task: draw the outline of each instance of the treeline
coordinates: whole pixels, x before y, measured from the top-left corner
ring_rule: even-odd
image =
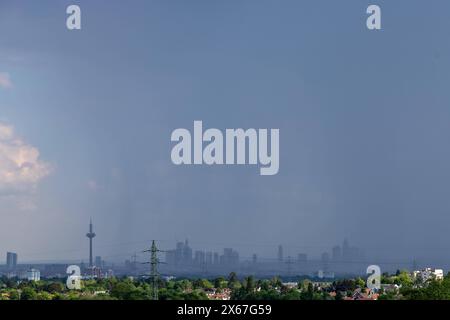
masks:
[[[308,279],[301,280],[297,283],[283,283],[278,276],[271,279],[257,279],[251,276],[239,279],[233,271],[228,277],[220,277],[213,279],[171,279],[158,281],[158,295],[160,300],[204,300],[209,299],[254,300],[340,300],[352,297],[355,292],[367,292],[364,278],[344,279],[326,283],[314,282]],[[0,278],[0,300],[151,300],[153,296],[153,289],[148,279],[118,278],[83,280],[81,290],[69,290],[65,284],[66,279],[44,280],[33,282],[5,278]],[[379,300],[450,300],[450,276],[448,275],[442,280],[432,280],[425,283],[419,283],[405,271],[399,271],[393,275],[383,274],[381,282],[385,285],[377,293]]]

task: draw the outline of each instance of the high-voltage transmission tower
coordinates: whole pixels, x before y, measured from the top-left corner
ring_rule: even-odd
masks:
[[[158,277],[159,279],[158,266],[160,264],[164,264],[158,258],[158,252],[162,252],[164,251],[158,249],[156,245],[155,240],[153,240],[152,243],[151,249],[142,251],[145,252],[149,252],[151,253],[151,257],[149,262],[143,262],[146,264],[150,264],[150,278],[152,282],[152,294],[153,300],[158,300]]]

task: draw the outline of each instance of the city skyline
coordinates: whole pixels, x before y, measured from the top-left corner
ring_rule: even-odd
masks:
[[[363,249],[350,245],[346,237],[341,244],[332,245],[327,248],[321,246],[322,252],[316,247],[296,245],[272,245],[264,244],[265,248],[271,245],[274,249],[273,256],[260,255],[253,250],[253,254],[245,255],[240,255],[239,251],[223,244],[211,246],[211,243],[207,243],[209,249],[201,248],[197,242],[197,247],[190,247],[187,238],[183,241],[175,241],[176,245],[175,249],[166,249],[161,251],[165,253],[164,263],[169,267],[163,268],[165,272],[176,274],[208,274],[207,266],[222,272],[241,271],[242,265],[248,274],[258,270],[251,268],[262,264],[278,264],[275,270],[269,271],[284,275],[298,272],[297,276],[306,275],[312,275],[320,273],[334,276],[348,274],[364,275],[366,267],[372,264],[382,265],[385,271],[403,270],[413,270],[417,269],[418,264],[423,265],[437,264],[445,269],[450,267],[446,259],[439,261],[422,260],[414,257],[408,260],[388,260],[376,258],[367,258]],[[25,260],[18,263],[18,253],[8,251],[5,260],[6,270],[14,270],[17,265],[31,266],[36,265],[66,265],[73,264],[80,265],[87,270],[101,269],[116,265],[125,266],[124,273],[136,271],[137,252],[142,256],[142,247],[137,247],[133,243],[134,250],[126,253],[112,256],[105,256],[97,253],[93,240],[96,236],[93,230],[92,217],[89,221],[89,231],[85,236],[89,239],[87,253],[87,258],[51,260]],[[310,263],[309,268],[298,267]],[[315,250],[315,254],[311,254],[311,247]],[[292,272],[292,265],[298,265]],[[163,243],[169,240],[156,240]],[[151,241],[140,241],[147,244]],[[115,243],[119,247],[121,243]]]
[[[430,5],[403,0],[383,1],[383,30],[368,30],[366,25],[368,1],[286,1],[279,5],[269,0],[220,1],[138,0],[125,6],[121,0],[77,1],[83,12],[82,30],[67,30],[66,10],[71,1],[4,1],[0,4],[0,81],[0,262],[7,251],[18,252],[20,261],[88,261],[87,253],[86,223],[91,216],[95,224],[94,255],[120,260],[146,246],[154,239],[165,249],[189,237],[191,245],[217,253],[230,246],[245,258],[277,257],[277,246],[283,244],[283,256],[295,258],[302,252],[326,261],[332,258],[332,247],[346,239],[374,261],[405,264],[415,259],[445,268],[450,266],[448,234],[450,222],[449,174],[450,94],[447,87],[450,71],[448,32],[450,3],[442,1]],[[191,128],[194,121],[202,121],[208,128],[279,129],[279,169],[276,175],[262,177],[255,166],[221,165],[176,166],[171,159],[171,133],[178,128]]]
[[[217,274],[236,271],[254,274],[261,273],[276,273],[283,275],[297,273],[297,276],[320,274],[332,277],[336,275],[353,274],[364,274],[367,266],[374,263],[383,264],[385,271],[399,269],[415,269],[418,261],[414,259],[405,263],[397,262],[379,262],[375,260],[366,259],[363,251],[359,248],[350,245],[346,237],[342,243],[329,248],[318,257],[309,255],[297,247],[294,254],[291,249],[285,253],[284,246],[279,244],[275,255],[271,257],[258,255],[258,253],[254,253],[250,256],[242,256],[239,252],[230,247],[224,247],[222,251],[205,249],[200,247],[191,247],[187,239],[176,242],[175,248],[162,250],[165,256],[163,269],[168,275],[191,274],[209,274],[213,272]],[[112,258],[98,255],[92,240],[96,235],[93,231],[92,218],[89,222],[89,232],[85,235],[89,239],[88,254],[88,263],[84,263],[84,259],[70,263],[79,264],[87,273],[97,270],[101,273],[118,266],[121,273],[125,274],[130,273],[142,272],[143,268],[137,268],[138,257],[142,257],[144,251],[138,249],[132,254],[128,251],[127,259]],[[18,263],[18,254],[13,252],[7,252],[6,271],[14,271],[18,265],[33,266],[33,261],[26,261]],[[44,265],[47,270],[45,261],[35,261],[34,264]],[[68,260],[57,263],[68,266]],[[52,261],[53,265],[58,262]],[[62,269],[57,269],[60,273]]]

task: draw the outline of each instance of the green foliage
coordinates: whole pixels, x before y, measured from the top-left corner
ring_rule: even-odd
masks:
[[[186,279],[179,281],[176,282],[175,288],[181,291],[192,290],[193,288],[193,286],[192,282]]]
[[[412,300],[450,300],[450,277],[447,275],[442,281],[434,280],[431,281],[424,286],[420,288],[413,288],[409,287],[401,290],[401,292],[405,299]]]
[[[300,280],[294,288],[283,284],[279,277],[274,277],[270,279],[256,279],[251,275],[240,280],[234,271],[227,279],[220,277],[213,279],[174,279],[168,280],[160,279],[158,283],[159,289],[159,299],[164,300],[195,300],[208,299],[208,295],[216,293],[231,294],[230,298],[236,300],[340,300],[347,296],[351,296],[358,287],[362,291],[366,290],[364,280],[359,278],[337,280],[331,284],[315,283],[307,279]],[[0,278],[0,300],[126,300],[152,300],[152,287],[148,279],[113,278],[82,280],[82,290],[69,290],[65,285],[65,279],[31,282],[14,279]],[[400,290],[394,290],[388,289],[380,291],[379,300],[397,300],[401,299],[424,300],[450,300],[450,276],[448,275],[441,281],[431,281],[424,283],[415,282],[407,271],[398,271],[395,275],[382,274],[382,283],[395,284],[400,285]],[[334,298],[330,293],[335,292]]]
[[[362,278],[358,277],[355,280],[355,286],[360,288],[364,288],[366,284],[366,283]]]
[[[121,300],[148,300],[152,298],[152,294],[150,286],[146,284],[142,284],[137,286],[131,280],[127,279],[119,282],[113,285],[110,293],[111,297]]]
[[[276,276],[277,277],[273,277],[270,281],[272,286],[275,287],[280,287],[282,286],[282,282],[280,278]]]
[[[378,298],[378,300],[397,300],[400,298],[397,295],[392,292],[388,292],[381,294]]]
[[[37,299],[37,295],[35,291],[32,287],[23,287],[23,288],[20,295],[20,300],[35,300]]]
[[[397,275],[395,281],[394,279],[394,283],[402,286],[403,287],[410,287],[413,285],[413,281],[411,277],[407,271],[400,271]]]
[[[235,272],[231,272],[229,275],[228,280],[228,288],[233,289],[238,289],[236,288],[240,287],[240,283],[238,286],[239,281]]]
[[[65,290],[65,286],[60,282],[50,282],[46,284],[45,289],[47,291],[50,293],[61,293]]]
[[[212,283],[209,280],[205,279],[198,279],[193,282],[193,287],[197,289],[199,288],[208,289],[212,289],[214,287]]]
[[[227,284],[227,282],[224,277],[219,277],[215,279],[214,280],[214,286],[215,288],[219,288],[221,289],[226,288]]]
[[[246,292],[250,293],[254,291],[255,289],[255,282],[253,277],[251,276],[248,277],[244,279],[244,283],[243,287],[244,287]]]
[[[53,295],[51,293],[44,291],[42,291],[37,293],[35,299],[38,300],[51,300],[53,299]]]

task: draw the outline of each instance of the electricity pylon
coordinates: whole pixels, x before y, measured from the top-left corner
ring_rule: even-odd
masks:
[[[163,262],[159,261],[158,256],[157,257],[158,252],[162,252],[164,251],[158,249],[156,245],[155,240],[152,240],[152,244],[151,249],[142,251],[145,252],[149,252],[151,253],[151,257],[149,262],[145,262],[146,264],[150,264],[150,276],[152,283],[152,296],[153,300],[158,300],[158,277],[159,275],[158,270],[158,266],[159,264],[163,264]]]

